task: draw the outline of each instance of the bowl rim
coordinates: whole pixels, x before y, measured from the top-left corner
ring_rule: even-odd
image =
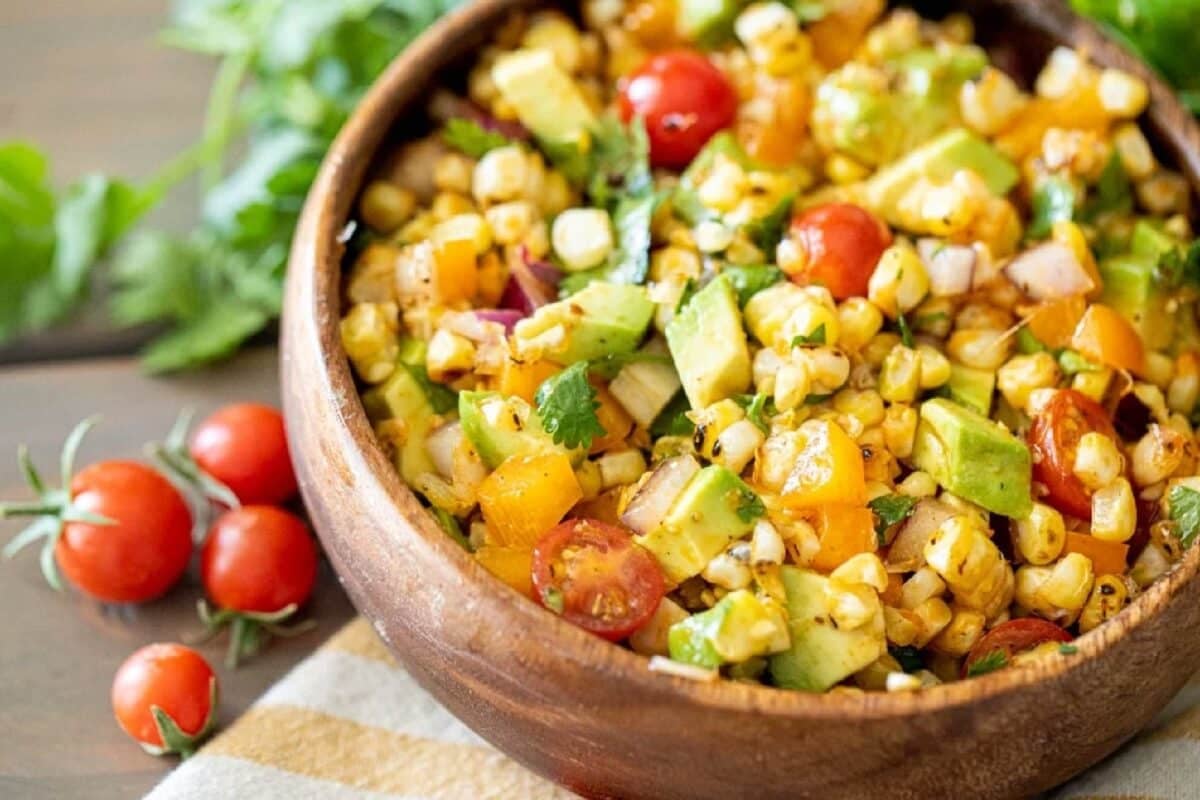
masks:
[[[306,202],[293,248],[288,280],[306,284],[314,306],[288,309],[314,316],[324,402],[338,403],[334,413],[345,439],[366,443],[362,455],[371,480],[412,527],[401,535],[416,535],[477,594],[473,601],[482,613],[514,614],[513,622],[540,627],[565,660],[632,684],[641,691],[723,712],[751,712],[807,720],[854,717],[869,720],[900,718],[996,699],[1035,684],[1061,680],[1101,656],[1117,642],[1165,610],[1182,587],[1200,572],[1200,547],[1190,547],[1184,558],[1113,620],[1074,640],[1075,653],[1052,655],[1033,664],[909,693],[863,692],[810,693],[720,679],[704,683],[650,670],[647,658],[577,628],[500,582],[447,536],[428,513],[406,513],[420,505],[378,445],[363,408],[337,330],[341,307],[341,263],[350,209],[386,136],[424,94],[423,86],[411,87],[413,75],[433,80],[448,64],[446,43],[462,42],[510,11],[548,5],[568,5],[560,0],[477,0],[441,18],[388,66],[359,104],[327,153]],[[1200,126],[1183,110],[1173,92],[1154,73],[1092,25],[1057,3],[1038,4],[1038,0],[998,0],[1005,5],[1025,7],[1022,13],[1059,39],[1074,38],[1101,61],[1137,73],[1151,86],[1150,118],[1161,131],[1183,124],[1167,148],[1189,179],[1193,190],[1200,190]]]

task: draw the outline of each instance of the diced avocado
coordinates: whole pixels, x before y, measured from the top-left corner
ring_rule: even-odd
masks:
[[[733,541],[747,535],[762,512],[761,500],[736,474],[723,466],[713,465],[701,470],[689,481],[657,528],[635,539],[639,544],[655,555],[670,582],[677,584],[701,572],[711,559],[720,553]]]
[[[704,146],[680,177],[679,185],[672,195],[671,204],[676,216],[692,225],[696,225],[710,215],[709,211],[700,201],[697,192],[697,188],[711,168],[718,155],[724,155],[748,171],[765,168],[752,160],[731,131],[721,131],[714,135]]]
[[[697,43],[703,46],[715,46],[730,38],[733,32],[733,24],[743,3],[739,0],[680,0],[677,7],[676,28],[683,38]]]
[[[515,109],[521,122],[540,139],[556,143],[579,144],[596,123],[596,117],[573,78],[559,66],[550,51],[522,49],[500,57],[492,69],[492,78],[505,101]]]
[[[1025,519],[1032,510],[1031,479],[1031,455],[1026,445],[1002,426],[977,413],[945,399],[935,398],[922,403],[912,457],[914,466],[929,473],[944,488],[992,512],[1015,519]]]
[[[780,576],[786,591],[791,644],[789,649],[772,657],[769,662],[769,670],[774,684],[782,688],[812,692],[823,692],[882,657],[887,650],[882,617],[854,630],[839,629],[829,616],[825,601],[825,590],[829,579],[817,573],[790,566],[780,568]]]
[[[1133,254],[1157,261],[1163,254],[1181,246],[1181,242],[1164,231],[1152,221],[1145,219],[1140,219],[1135,225],[1130,240],[1130,248]]]
[[[462,392],[459,396],[459,416],[463,431],[487,467],[494,469],[510,457],[569,452],[561,446],[554,443],[550,435],[544,431],[539,417],[525,401],[518,397],[506,397],[494,392]]]
[[[789,644],[788,629],[782,610],[773,602],[765,602],[749,590],[741,589],[728,594],[709,610],[689,617],[671,626],[668,635],[669,656],[676,661],[701,667],[712,668],[786,650]]]
[[[897,119],[897,99],[890,91],[890,79],[885,69],[852,62],[826,75],[817,89],[811,120],[811,128],[816,141],[824,148],[839,151],[862,163],[873,165],[886,163],[904,151],[902,138],[898,133],[903,131],[903,124]]]
[[[437,471],[426,449],[426,439],[438,420],[423,387],[410,371],[401,365],[386,381],[363,394],[364,405],[370,419],[376,423],[392,419],[402,419],[406,426],[404,444],[397,455],[398,467],[404,480],[412,486],[419,475]]]
[[[691,406],[699,410],[717,401],[748,391],[751,381],[751,362],[737,297],[732,285],[724,279],[715,279],[695,295],[668,324],[665,332],[671,354]]]
[[[544,354],[547,359],[563,365],[599,358],[607,355],[629,353],[638,348],[655,313],[655,306],[643,287],[596,281],[566,299],[539,308],[533,316],[518,322],[513,335],[518,340],[529,340],[548,334],[557,326],[563,326],[564,334],[561,339],[550,341]]]
[[[954,402],[987,417],[990,413],[996,380],[995,371],[972,368],[952,363],[950,378],[945,386],[945,395]]]
[[[985,140],[964,128],[955,128],[940,135],[878,172],[865,183],[865,196],[869,205],[892,224],[900,224],[899,205],[904,195],[915,181],[924,177],[939,182],[948,181],[958,170],[970,170],[979,175],[994,194],[1005,195],[1015,187],[1021,176],[1016,166]]]
[[[1099,265],[1104,288],[1101,302],[1113,308],[1128,320],[1138,332],[1147,348],[1155,350],[1165,349],[1171,344],[1175,329],[1174,318],[1167,310],[1168,297],[1158,286],[1155,278],[1157,258],[1147,255],[1126,255],[1108,258]],[[1150,248],[1152,244],[1148,234],[1143,234],[1142,249]]]

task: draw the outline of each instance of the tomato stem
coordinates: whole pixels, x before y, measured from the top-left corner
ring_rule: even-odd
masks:
[[[300,635],[314,629],[317,624],[315,620],[304,620],[290,626],[280,625],[284,620],[296,613],[299,607],[294,602],[274,612],[248,612],[221,608],[214,613],[203,598],[197,605],[198,614],[206,629],[200,636],[192,638],[192,644],[210,640],[220,633],[225,627],[229,627],[230,637],[225,662],[229,668],[236,668],[241,661],[252,657],[258,653],[271,637],[288,638]]]
[[[193,540],[198,544],[204,540],[212,515],[212,504],[216,503],[230,509],[240,508],[241,504],[235,493],[226,485],[202,469],[192,456],[188,446],[188,433],[195,410],[186,407],[181,413],[162,442],[149,442],[145,447],[146,455],[184,495],[193,512]]]
[[[194,734],[186,734],[168,713],[156,705],[151,705],[150,710],[163,746],[156,746],[143,743],[141,747],[153,755],[160,756],[170,754],[178,754],[185,760],[195,753],[200,743],[210,735],[215,726],[218,703],[218,691],[216,681],[214,677],[210,681],[208,714],[201,729]]]

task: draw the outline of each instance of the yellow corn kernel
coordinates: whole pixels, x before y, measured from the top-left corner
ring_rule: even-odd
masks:
[[[973,302],[962,307],[955,316],[954,323],[955,330],[980,330],[1000,332],[1006,331],[1013,325],[1014,319],[1011,313],[1005,309],[989,303]]]
[[[861,181],[868,177],[871,171],[868,167],[841,153],[834,153],[827,158],[824,164],[824,170],[827,177],[834,185],[844,186]]]
[[[433,184],[438,191],[449,192],[466,195],[471,193],[475,161],[461,153],[449,152],[437,158],[434,163],[433,174]]]
[[[699,278],[702,268],[702,263],[699,255],[692,250],[674,246],[669,246],[652,252],[650,264],[650,273],[653,280],[661,282],[685,282],[689,278]]]
[[[1190,201],[1190,192],[1187,181],[1179,174],[1163,170],[1135,184],[1135,189],[1139,202],[1149,213],[1157,215],[1184,214],[1188,212]]]
[[[725,466],[736,473],[740,473],[753,458],[758,447],[762,444],[766,437],[760,428],[753,422],[744,419],[734,423],[721,433],[713,460]]]
[[[895,244],[884,252],[869,281],[868,288],[868,298],[888,316],[894,318],[913,309],[922,301],[929,291],[929,278],[925,266],[913,248],[905,244]]]
[[[1104,368],[1093,372],[1083,372],[1076,374],[1072,380],[1071,388],[1097,402],[1102,402],[1112,380],[1114,373],[1110,368]]]
[[[912,610],[931,599],[942,597],[947,590],[946,584],[936,572],[930,566],[923,566],[915,572],[901,585],[901,608]]]
[[[839,344],[840,322],[831,302],[827,305],[808,292],[806,299],[797,305],[782,326],[780,334],[789,345],[798,339],[831,346]]]
[[[1140,78],[1120,70],[1112,68],[1102,70],[1097,86],[1097,90],[1102,107],[1108,112],[1116,116],[1131,119],[1136,118],[1145,110],[1149,101],[1149,89],[1145,82]]]
[[[921,498],[934,497],[939,489],[936,481],[929,473],[919,470],[911,473],[896,486],[896,490],[900,493],[910,497]]]
[[[1105,575],[1097,578],[1087,602],[1079,618],[1080,633],[1087,633],[1113,617],[1126,607],[1131,599],[1129,589],[1124,580],[1116,575]]]
[[[862,584],[872,588],[877,592],[882,592],[886,590],[888,585],[888,576],[884,564],[875,553],[859,553],[841,564],[830,575],[830,579],[848,584]]]
[[[997,387],[1008,402],[1015,408],[1023,410],[1027,408],[1030,395],[1035,389],[1056,387],[1061,375],[1059,365],[1053,356],[1046,352],[1013,356],[997,370]]]
[[[942,598],[934,597],[913,608],[911,612],[917,619],[920,631],[913,644],[921,649],[930,643],[951,621],[953,617],[953,613],[949,605]]]
[[[1128,175],[1135,180],[1142,180],[1150,176],[1158,167],[1151,148],[1139,125],[1131,122],[1118,126],[1113,135],[1113,144]]]
[[[701,574],[706,581],[727,590],[734,591],[745,588],[753,581],[753,574],[749,566],[744,559],[739,559],[727,551],[717,555],[707,564]]]
[[[1163,390],[1167,390],[1174,375],[1175,362],[1171,357],[1164,353],[1149,351],[1145,354],[1144,367],[1142,376],[1150,383]]]
[[[921,620],[911,611],[904,611],[885,606],[884,611],[885,633],[888,642],[901,647],[908,646],[914,643],[922,630]]]
[[[942,386],[948,381],[951,375],[951,365],[948,359],[938,350],[928,344],[921,344],[917,347],[920,363],[920,387],[924,390],[931,390]]]
[[[491,228],[496,243],[502,245],[514,245],[521,244],[531,231],[537,213],[532,204],[526,201],[514,201],[493,206],[485,212],[485,218]]]
[[[996,567],[1006,565],[1004,557],[989,537],[986,525],[973,515],[957,515],[945,521],[930,539],[924,549],[926,561],[942,578],[953,592],[957,601],[969,607],[986,610],[1002,587],[1004,574]]]
[[[1129,577],[1142,589],[1147,588],[1172,568],[1173,562],[1171,558],[1161,545],[1152,540],[1143,550],[1131,568]]]
[[[850,372],[850,361],[839,349],[825,346],[794,351],[793,361],[803,360],[807,362],[812,392],[823,395],[834,393],[846,383]]]
[[[521,46],[528,49],[543,50],[550,52],[557,64],[567,73],[574,73],[579,70],[582,57],[581,33],[567,16],[557,11],[546,11],[535,14],[521,41]]]
[[[716,220],[705,220],[695,227],[694,238],[696,247],[704,254],[718,254],[726,250],[734,242],[734,232],[731,228]]]
[[[872,337],[862,349],[860,354],[863,361],[873,369],[880,369],[884,361],[895,347],[901,345],[901,337],[895,333],[886,331],[879,333]]]
[[[1003,131],[1023,109],[1028,101],[1015,82],[1002,70],[988,66],[978,79],[964,83],[960,91],[959,105],[964,121],[976,131],[988,136],[993,136]]]
[[[1132,475],[1136,484],[1140,487],[1147,487],[1164,480],[1173,474],[1180,466],[1186,453],[1186,445],[1185,438],[1175,431],[1160,425],[1151,425],[1148,431],[1134,447],[1131,456]]]
[[[1072,472],[1091,490],[1097,490],[1113,483],[1124,471],[1124,458],[1111,438],[1099,432],[1089,431],[1081,437],[1077,446]]]
[[[742,200],[749,188],[747,177],[741,166],[731,159],[723,155],[718,155],[714,161],[709,174],[698,187],[698,197],[701,203],[707,207],[722,213],[733,211]]]
[[[530,163],[524,151],[515,145],[494,149],[484,155],[475,167],[472,186],[472,190],[476,200],[482,204],[505,202],[521,199],[526,187],[529,175]]]
[[[485,253],[492,247],[493,241],[492,231],[486,220],[477,213],[463,213],[451,217],[437,224],[432,231],[430,238],[436,247],[449,242],[460,241],[468,241],[472,242],[478,255]]]
[[[440,223],[457,216],[476,213],[475,206],[467,196],[452,192],[440,192],[434,198],[431,204],[429,213],[435,223]]]
[[[986,623],[986,617],[977,610],[956,606],[952,609],[953,615],[950,621],[930,644],[933,649],[944,654],[957,657],[965,656],[982,637]]]
[[[774,398],[777,408],[781,411],[790,411],[802,405],[810,393],[811,383],[809,367],[806,361],[793,361],[784,364],[779,368],[774,377]]]
[[[1040,97],[1051,99],[1061,98],[1073,91],[1080,85],[1089,82],[1093,71],[1084,57],[1071,48],[1060,46],[1053,51],[1036,79],[1035,90]]]
[[[1186,415],[1191,414],[1200,398],[1200,357],[1194,352],[1189,351],[1177,357],[1175,367],[1175,374],[1167,389],[1167,405],[1172,411]]]
[[[378,180],[369,184],[359,203],[360,214],[368,226],[379,233],[391,233],[405,223],[416,212],[417,198],[413,192],[388,181]]]
[[[863,428],[872,428],[883,423],[885,416],[885,409],[883,399],[878,392],[871,390],[864,390],[844,389],[836,394],[833,400],[833,406],[839,413],[852,416],[860,423]]]
[[[615,246],[611,221],[606,211],[592,208],[577,208],[565,211],[554,220],[551,231],[551,239],[554,250],[568,271],[579,271],[598,266],[609,256]]]
[[[911,403],[915,401],[921,387],[922,360],[917,351],[901,344],[894,347],[883,362],[879,380],[879,393],[886,401],[900,403]]]
[[[1014,548],[1025,562],[1035,565],[1043,565],[1051,563],[1057,559],[1061,553],[1066,540],[1066,530],[1062,515],[1052,507],[1036,502],[1031,513],[1025,520],[1012,520],[1010,524],[1013,536]]]
[[[920,690],[925,687],[921,678],[916,675],[912,675],[898,671],[889,673],[886,677],[885,690],[890,693],[908,692]]]
[[[379,383],[389,377],[394,370],[399,352],[397,307],[391,303],[356,303],[340,322],[340,333],[343,346],[356,372],[362,380],[368,383]]]
[[[1123,543],[1129,540],[1136,531],[1137,513],[1136,501],[1130,483],[1123,477],[1118,477],[1111,484],[1095,491],[1092,497],[1092,510],[1091,533],[1094,537],[1103,541]]]
[[[778,345],[783,349],[790,347],[791,342],[783,334],[783,327],[794,309],[800,305],[810,301],[810,296],[800,287],[787,281],[768,288],[755,294],[746,305],[744,312],[747,327],[759,342],[768,346]]]
[[[1094,581],[1094,573],[1090,559],[1078,553],[1069,553],[1050,568],[1049,574],[1037,589],[1037,596],[1044,603],[1062,611],[1072,620],[1083,607],[1091,591]]]
[[[855,352],[861,349],[882,329],[884,320],[881,311],[866,298],[854,297],[843,302],[838,306],[839,347],[848,352]]]
[[[853,630],[865,626],[882,613],[882,606],[877,591],[864,583],[845,583],[831,579],[825,585],[824,593],[825,605],[831,617],[840,629]]]
[[[436,381],[443,381],[457,373],[467,371],[473,367],[475,356],[475,348],[470,340],[444,329],[438,329],[429,341],[426,357],[426,367],[430,377]]]
[[[905,459],[911,456],[919,419],[916,409],[908,405],[902,404],[890,404],[887,408],[882,426],[887,450],[895,457],[899,459]]]
[[[947,350],[952,359],[968,367],[987,370],[997,370],[1009,359],[1013,346],[1012,337],[1007,337],[1003,331],[995,330],[957,330],[951,336],[947,344]]]
[[[631,448],[626,450],[612,451],[606,453],[596,460],[597,465],[600,471],[602,486],[606,489],[635,483],[645,472],[647,467],[645,459],[640,450]]]

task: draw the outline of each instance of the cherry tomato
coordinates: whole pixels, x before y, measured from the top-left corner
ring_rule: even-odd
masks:
[[[790,236],[803,255],[801,268],[789,276],[800,285],[817,284],[826,287],[837,300],[867,295],[869,281],[882,254],[892,244],[892,237],[885,224],[863,208],[849,203],[831,203],[804,210],[792,220]]]
[[[100,525],[83,522],[66,522],[55,547],[55,558],[62,571],[78,589],[99,600],[117,603],[148,601],[161,595],[174,585],[186,568],[192,552],[191,516],[184,499],[168,481],[149,467],[131,461],[105,461],[92,465],[76,474],[71,483],[72,504],[74,508],[108,518],[116,524]]]
[[[573,519],[558,525],[540,539],[533,551],[532,576],[535,596],[542,605],[560,614],[568,621],[605,639],[618,642],[646,624],[658,606],[665,592],[665,578],[655,558],[633,542],[631,535],[618,527],[590,519]]]
[[[1002,652],[1005,658],[1004,663],[1010,663],[1015,656],[1048,642],[1070,642],[1074,639],[1071,634],[1060,626],[1045,620],[1033,617],[1010,620],[995,627],[979,640],[970,651],[963,665],[962,673],[965,677],[975,663],[989,657],[996,652]]]
[[[622,82],[618,100],[621,116],[626,122],[638,115],[644,119],[651,147],[651,162],[656,167],[681,169],[687,166],[715,133],[730,126],[735,118],[738,105],[737,94],[728,79],[703,54],[688,50],[676,50],[654,56]]]
[[[282,504],[296,495],[297,483],[290,459],[283,418],[278,410],[262,404],[244,403],[224,407],[203,421],[192,435],[189,448],[193,458],[202,469],[230,488],[243,504]]]
[[[302,605],[310,595],[317,572],[317,553],[315,544],[304,523],[288,512],[270,506],[246,506],[227,512],[218,518],[210,529],[201,557],[202,578],[208,597],[221,608],[250,613],[274,613],[290,605]]]
[[[111,691],[111,702],[117,722],[128,735],[152,753],[181,752],[188,755],[196,744],[211,728],[214,718],[217,681],[212,668],[200,654],[190,648],[177,644],[151,644],[136,651],[122,664],[115,675]],[[175,737],[169,728],[166,742],[155,719],[152,708],[162,709],[182,736]]]
[[[1079,392],[1072,390],[1059,390],[1033,420],[1027,437],[1033,458],[1033,478],[1047,488],[1047,502],[1060,511],[1083,520],[1091,520],[1091,492],[1074,474],[1074,463],[1079,441],[1087,432],[1097,432],[1116,440],[1116,433],[1107,413],[1099,404]]]

